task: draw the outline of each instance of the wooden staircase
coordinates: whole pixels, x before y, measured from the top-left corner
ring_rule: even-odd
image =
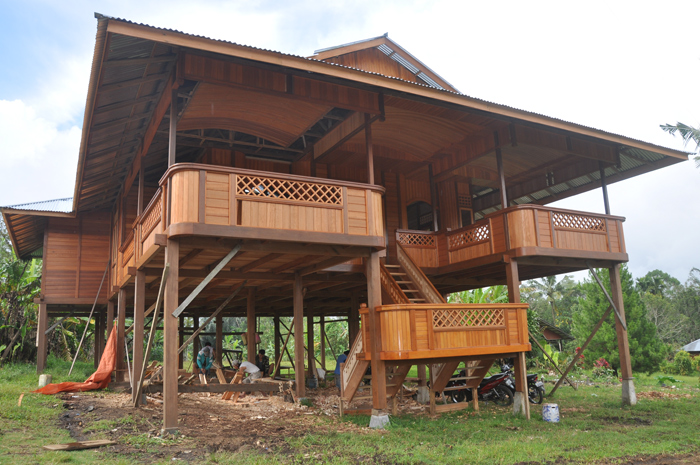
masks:
[[[443,297],[435,288],[429,279],[404,251],[401,245],[397,244],[397,264],[380,264],[380,278],[382,290],[382,301],[387,304],[423,304],[427,303],[442,304],[447,303]],[[342,371],[341,384],[341,403],[348,403],[354,400],[372,399],[371,384],[361,385],[364,380],[371,379],[371,375],[365,375],[371,361],[358,359],[358,354],[364,353],[362,332],[358,332]],[[441,363],[435,363],[430,366],[431,380],[431,390],[435,392],[443,392],[462,359]],[[493,364],[495,357],[485,357],[480,360],[472,360],[466,363],[466,376],[462,379],[467,381],[467,387],[477,387]],[[392,398],[398,394],[411,366],[410,364],[400,364],[386,367],[387,379],[386,378],[387,397]]]

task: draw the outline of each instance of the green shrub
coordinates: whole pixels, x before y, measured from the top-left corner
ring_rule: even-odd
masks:
[[[677,352],[674,358],[674,362],[673,363],[678,375],[688,375],[692,373],[693,369],[692,363],[690,355],[686,352],[681,350],[682,351]]]
[[[661,362],[660,367],[660,371],[665,374],[668,374],[673,375],[678,374],[678,372],[674,364],[673,363],[666,360],[665,360]]]
[[[692,357],[691,360],[693,371],[700,371],[700,356],[694,356],[696,357]]]

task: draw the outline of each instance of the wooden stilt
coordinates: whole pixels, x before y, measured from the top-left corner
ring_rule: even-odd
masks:
[[[246,315],[247,319],[247,337],[248,341],[247,350],[247,360],[254,364],[257,352],[256,347],[256,326],[255,311],[256,291],[255,287],[250,287],[248,291]]]
[[[303,322],[303,298],[302,279],[301,275],[297,272],[295,278],[293,289],[294,315],[295,368],[296,393],[298,399],[305,396],[304,361],[304,345]]]
[[[131,380],[138,380],[142,369],[143,359],[145,307],[145,271],[140,270],[136,273],[134,286],[135,290],[134,299],[134,324],[132,349],[133,351],[133,368],[130,377]],[[132,389],[132,401],[136,403],[136,389]]]
[[[521,413],[525,415],[527,419],[530,419],[530,404],[528,398],[528,391],[526,374],[525,354],[521,351],[515,359],[514,372],[516,391],[514,409],[514,413]],[[520,284],[517,262],[512,256],[506,263],[506,273],[509,301],[511,303],[520,303],[520,292],[519,288]],[[503,195],[505,198],[505,191]]]
[[[126,289],[120,288],[118,294],[118,299],[117,304],[118,308],[117,321],[117,353],[116,373],[115,382],[124,382],[126,369],[125,362],[125,343],[124,345],[125,335],[126,291]]]
[[[107,303],[106,326],[106,335],[105,344],[109,337],[114,326],[115,310],[115,302],[111,300]]]
[[[165,259],[170,266],[169,277],[165,287],[164,302],[164,317],[163,380],[163,412],[164,418],[163,429],[168,432],[175,432],[178,427],[178,385],[177,381],[178,375],[177,363],[178,359],[178,349],[177,340],[179,319],[172,314],[178,307],[179,300],[178,296],[179,266],[179,243],[177,239],[168,238]]]
[[[215,352],[215,360],[219,366],[223,366],[222,363],[223,338],[223,318],[220,314],[216,316],[216,329]]]
[[[194,374],[198,373],[196,362],[197,357],[200,350],[200,340],[198,336],[193,338],[192,343],[192,358],[193,362],[192,367],[192,373]],[[193,332],[193,335],[198,335],[200,331],[199,317],[195,316],[193,319],[193,324],[192,328]]]
[[[321,368],[326,371],[326,341],[325,324],[325,320],[322,314],[319,321],[320,337],[320,346]]]
[[[38,326],[37,331],[37,373],[39,374],[43,372],[46,366],[47,352],[48,345],[47,342],[47,335],[45,334],[48,324],[48,319],[47,304],[39,304]]]
[[[272,377],[274,378],[278,376],[280,371],[282,357],[283,357],[284,353],[280,353],[276,359],[274,370]],[[289,357],[289,353],[287,350],[287,345],[292,334],[292,330],[294,327],[294,322],[293,320],[287,332],[286,338],[284,342],[282,351],[284,352],[286,351]],[[291,358],[290,361],[291,363]],[[296,373],[296,368],[295,371]]]
[[[281,351],[281,347],[280,343],[281,341],[280,326],[280,318],[278,314],[273,317],[274,335],[274,355],[275,365],[274,370],[278,372],[277,366],[281,360],[280,355]]]
[[[178,347],[182,346],[184,339],[184,318],[185,318],[182,314],[179,318],[178,341]],[[180,370],[183,369],[184,363],[184,355],[180,350],[178,353],[178,367]]]
[[[613,302],[617,310],[615,322],[616,332],[617,337],[621,372],[623,382],[622,391],[622,400],[625,405],[635,405],[637,402],[632,373],[631,362],[625,317],[624,305],[622,287],[620,273],[620,264],[617,264],[609,269],[611,291]]]
[[[308,377],[311,378],[317,378],[317,372],[315,368],[315,364],[314,360],[315,356],[314,337],[314,321],[312,309],[307,304],[307,341],[306,345],[307,349],[307,355]]]
[[[368,293],[369,323],[369,340],[366,345],[371,346],[372,395],[373,397],[373,408],[376,410],[382,410],[387,408],[386,395],[386,386],[385,363],[380,359],[379,355],[381,351],[381,331],[379,325],[379,319],[376,310],[382,304],[381,293],[380,270],[379,253],[372,251],[368,260],[366,269]]]

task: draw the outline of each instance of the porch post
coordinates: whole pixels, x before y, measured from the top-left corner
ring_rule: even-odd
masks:
[[[418,384],[417,391],[417,402],[421,404],[425,404],[429,403],[430,399],[427,383],[426,364],[418,364],[417,367]]]
[[[248,292],[247,303],[247,314],[246,312],[247,320],[247,337],[248,341],[247,350],[247,360],[250,362],[255,362],[256,354],[256,326],[255,309],[256,291],[255,287],[251,287]]]
[[[519,352],[515,358],[514,369],[514,375],[516,386],[516,391],[514,395],[513,413],[525,415],[530,420],[530,413],[529,402],[527,392],[527,378],[525,356],[525,352]],[[512,303],[520,303],[520,298],[519,285],[520,285],[517,261],[511,257],[506,264],[506,272],[509,302]]]
[[[216,362],[223,367],[222,361],[223,339],[223,316],[219,314],[215,320],[216,327],[216,331],[215,352],[216,350],[215,358]]]
[[[500,147],[498,132],[494,132],[494,138],[496,149],[496,155],[497,167],[499,178],[499,184],[501,204],[501,209],[504,209],[508,207],[507,193],[506,190],[505,176],[502,157],[502,153]]]
[[[94,367],[97,368],[101,359],[103,341],[104,331],[104,315],[98,310],[95,315],[95,323],[94,346]]]
[[[169,274],[164,293],[164,323],[163,372],[163,431],[167,433],[177,432],[178,428],[178,364],[178,328],[179,318],[172,315],[179,305],[178,287],[179,275],[179,240],[168,238],[165,256],[165,262],[170,264]]]
[[[132,332],[133,344],[132,342],[133,352],[133,358],[131,379],[133,383],[137,383],[142,372],[143,360],[144,325],[145,299],[145,278],[146,280],[145,270],[138,270],[135,277],[135,282],[134,289],[135,293],[134,298],[134,324]],[[132,389],[132,401],[136,401],[137,389]]]
[[[372,130],[371,132],[370,115],[367,113],[365,113],[365,137],[367,156],[368,183],[369,184],[375,184],[374,167],[373,153]]]
[[[110,300],[107,302],[106,325],[106,335],[105,344],[107,339],[108,340],[114,325],[114,314],[115,306],[114,301]],[[104,350],[104,345],[103,348]]]
[[[125,379],[126,364],[125,363],[125,348],[124,344],[125,338],[125,323],[126,301],[126,289],[120,288],[118,292],[117,339],[117,349],[116,378],[115,377],[116,382],[123,382]]]
[[[381,334],[379,319],[375,308],[382,305],[381,290],[379,252],[372,251],[367,262],[367,271],[368,304],[369,312],[368,318],[369,326],[369,341],[366,341],[366,345],[371,348],[372,396],[373,394],[373,416],[383,416],[387,414],[381,411],[387,408],[386,395],[386,387],[385,364],[379,357],[381,349]]]
[[[605,167],[602,161],[599,161],[599,171],[601,179],[601,186],[603,195],[605,212],[606,215],[610,215],[610,209],[608,193],[607,188],[607,184],[605,172]]]
[[[45,332],[48,328],[48,319],[47,304],[40,304],[39,309],[37,335],[38,338],[37,343],[37,372],[38,374],[42,373],[46,366],[47,352],[48,345],[47,342],[47,336]]]
[[[303,303],[303,299],[302,278],[299,272],[296,272],[293,290],[294,337],[295,363],[295,370],[296,396],[300,398],[305,396],[304,358]]]
[[[278,314],[273,317],[274,335],[274,360],[276,364],[280,358],[280,354],[281,350],[280,341],[281,337],[280,330],[280,318]],[[274,369],[277,369],[276,365]]]
[[[354,292],[351,297],[351,307],[348,313],[348,333],[349,337],[348,350],[351,348],[356,338],[359,331],[359,309],[360,305],[358,296],[356,292]]]
[[[319,323],[320,327],[320,357],[321,367],[325,372],[326,368],[326,346],[325,342],[326,337],[325,330],[325,318],[321,314]]]
[[[180,314],[179,318],[178,341],[178,347],[182,346],[185,340],[184,333],[184,316]],[[183,370],[184,364],[184,352],[180,352],[178,355],[178,368]]]
[[[626,405],[636,405],[637,401],[632,372],[627,332],[616,315],[615,324],[617,337],[622,379],[622,402]],[[620,264],[617,264],[609,269],[610,282],[611,286],[611,296],[619,313],[619,317],[626,323],[622,289],[620,274]]]
[[[307,317],[306,315],[307,323],[307,358],[308,374],[308,378],[317,378],[317,373],[314,369],[315,365],[315,361],[314,359],[315,355],[314,338],[314,320],[313,311],[310,305],[307,304]]]
[[[193,360],[192,373],[194,374],[198,373],[197,368],[196,362],[198,353],[200,350],[200,340],[198,335],[192,342],[192,362]],[[192,331],[193,335],[199,328],[199,316],[193,316],[192,318],[193,320]]]

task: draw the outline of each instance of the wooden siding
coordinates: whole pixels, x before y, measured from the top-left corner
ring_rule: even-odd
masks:
[[[47,247],[44,252],[45,270],[42,280],[42,295],[53,300],[58,298],[65,299],[68,303],[72,299],[95,299],[109,258],[110,214],[106,211],[99,211],[74,218],[49,218],[46,242]],[[100,296],[100,301],[105,302],[109,288],[106,278]]]
[[[380,344],[382,360],[397,360],[477,355],[488,353],[501,353],[529,351],[530,347],[527,332],[527,304],[400,304],[377,307],[381,339]],[[369,310],[363,308],[360,312],[365,328]],[[369,359],[371,355],[371,347],[366,345],[364,359]]]

